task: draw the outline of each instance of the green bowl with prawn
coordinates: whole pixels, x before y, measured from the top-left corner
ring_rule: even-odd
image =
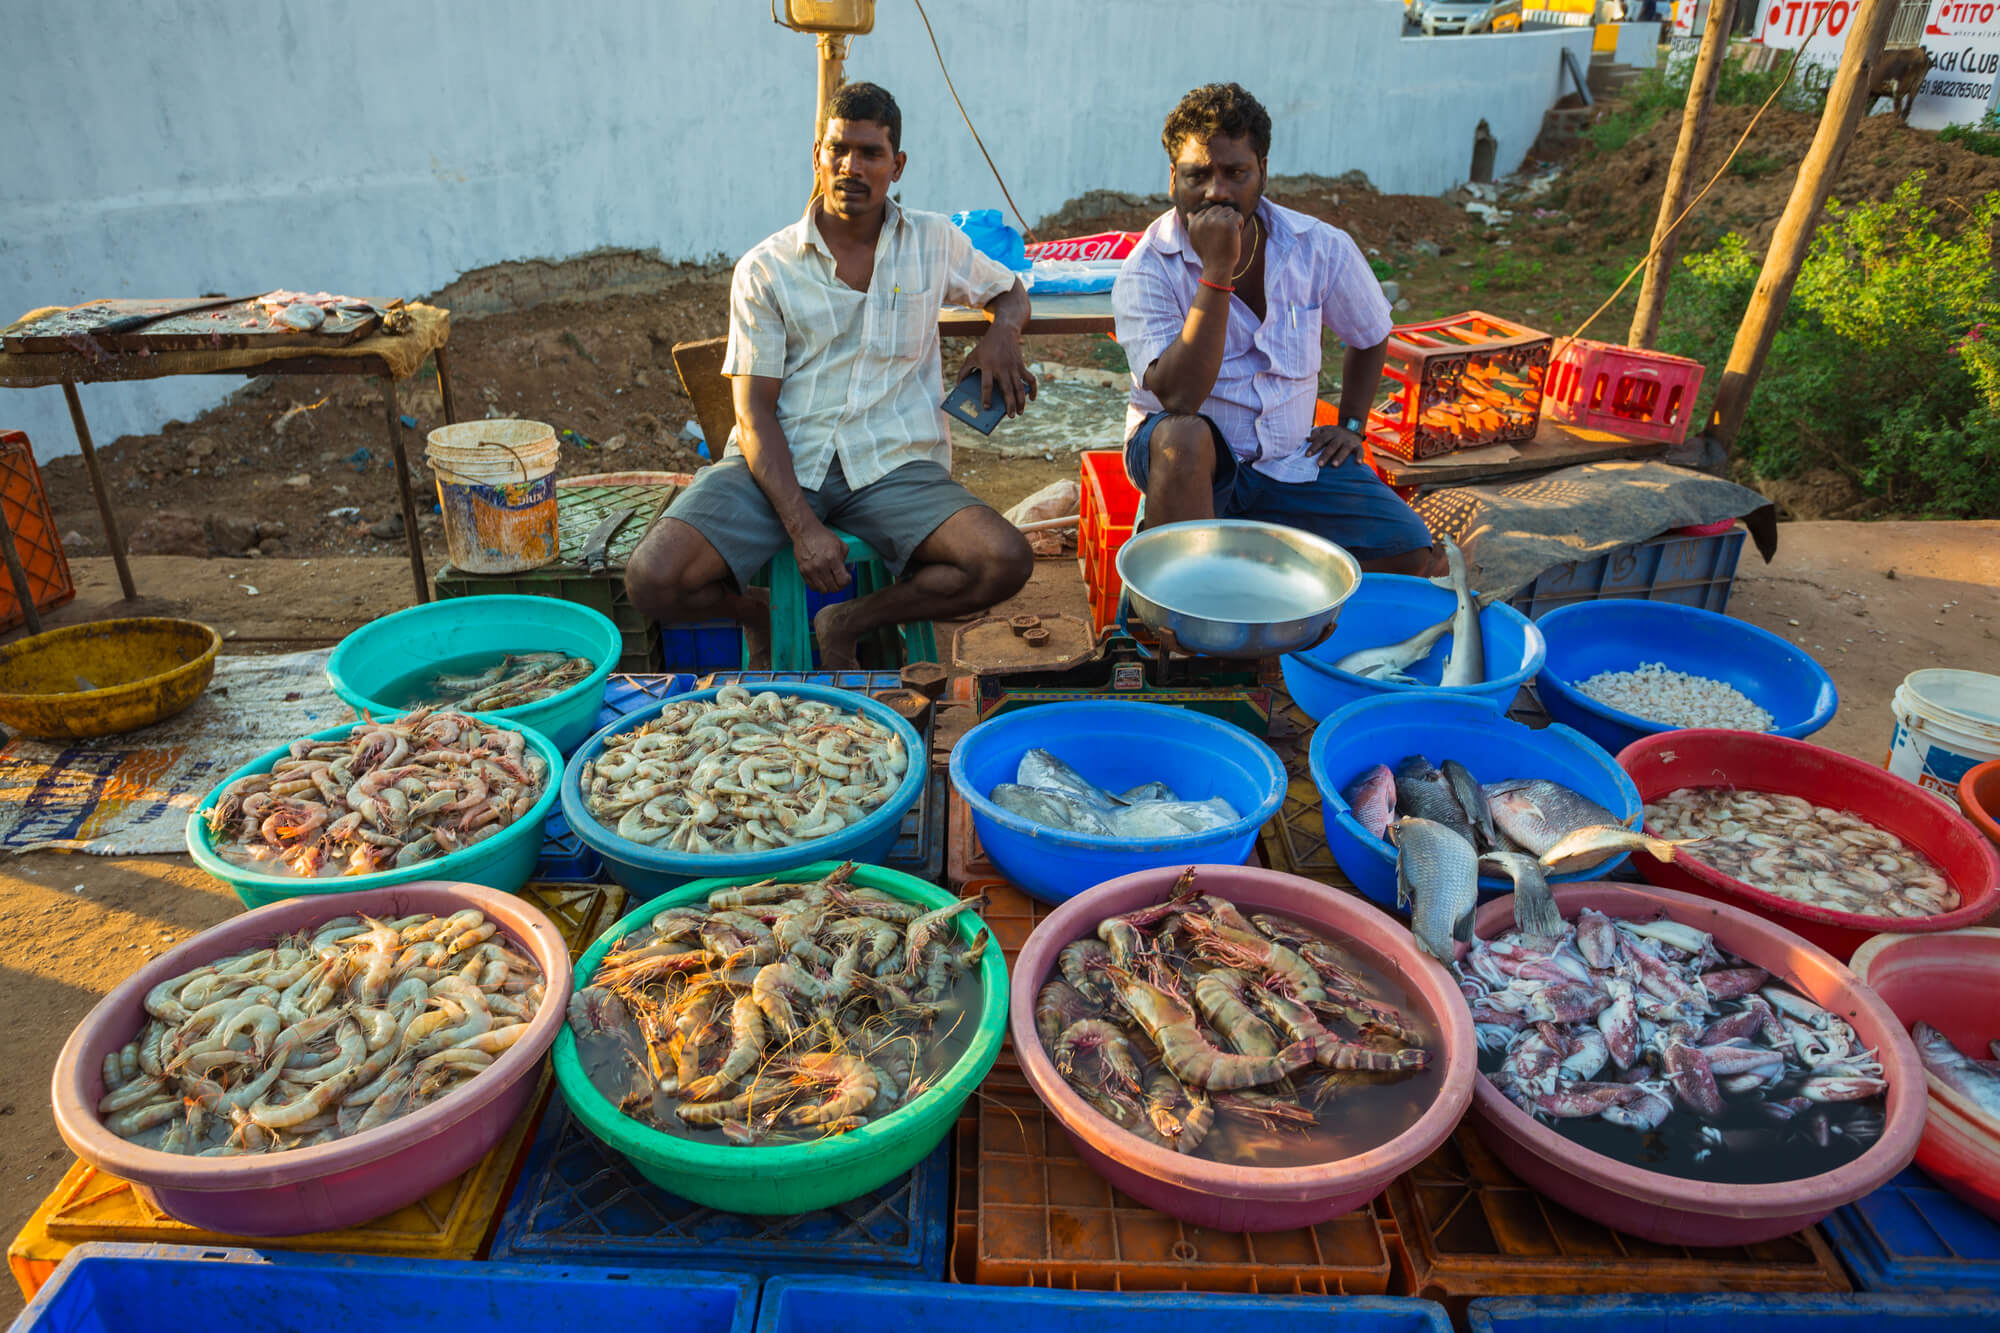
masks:
[[[584,1071],[573,1032],[565,1024],[554,1045],[555,1076],[572,1111],[595,1136],[626,1157],[644,1177],[665,1191],[706,1206],[748,1215],[791,1215],[833,1206],[874,1191],[911,1170],[946,1138],[967,1100],[995,1063],[1006,1027],[1008,982],[1001,949],[989,946],[979,964],[981,994],[976,1027],[962,1056],[929,1089],[883,1118],[846,1133],[808,1143],[749,1147],[698,1142],[653,1129],[625,1115],[596,1088]],[[825,861],[772,875],[706,879],[686,884],[644,903],[607,929],[576,964],[576,990],[587,988],[607,953],[622,939],[668,909],[701,904],[715,890],[762,882],[811,883],[837,870],[842,862]],[[886,868],[859,865],[851,881],[936,910],[956,904],[958,897],[915,877]],[[968,910],[952,919],[961,940],[972,944],[988,927]]]
[[[232,773],[203,799],[189,818],[185,834],[188,850],[196,865],[231,887],[246,908],[254,909],[291,898],[353,892],[434,879],[477,884],[515,894],[531,879],[543,845],[543,826],[558,798],[563,759],[556,747],[538,731],[483,715],[478,721],[492,729],[519,732],[546,766],[543,788],[531,810],[495,835],[460,851],[375,873],[309,879],[241,866],[220,856],[205,816],[226,790],[239,779],[268,771],[290,752],[290,744],[276,747]],[[309,736],[315,742],[343,739],[368,721],[329,728]]]

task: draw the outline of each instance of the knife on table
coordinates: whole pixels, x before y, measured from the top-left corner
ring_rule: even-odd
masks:
[[[608,564],[608,552],[610,544],[617,533],[636,511],[635,506],[626,506],[613,511],[594,528],[586,541],[582,556],[583,568],[587,574],[595,575],[603,572]]]
[[[225,307],[254,300],[263,293],[251,295],[217,298],[186,304],[153,314],[137,314],[116,318],[94,326],[86,332],[92,336],[115,335],[131,333],[161,321],[186,314]]]

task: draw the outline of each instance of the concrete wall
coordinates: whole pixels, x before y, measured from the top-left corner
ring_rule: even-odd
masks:
[[[9,28],[9,114],[0,120],[0,320],[34,307],[106,296],[167,296],[291,287],[394,297],[434,291],[469,269],[518,259],[563,258],[607,247],[655,249],[668,261],[733,256],[798,214],[808,182],[814,58],[812,39],[771,25],[765,0],[600,0],[584,7],[515,0],[464,4],[290,0],[73,0],[36,6]],[[1501,174],[1518,166],[1560,90],[1560,45],[1588,61],[1589,31],[1405,40],[1396,0],[1018,0],[1011,5],[928,0],[958,91],[1031,221],[1093,187],[1151,193],[1165,186],[1158,127],[1179,94],[1204,80],[1239,80],[1259,94],[1277,121],[1270,168],[1277,174],[1365,172],[1385,192],[1442,192],[1466,178],[1476,124],[1491,126]],[[943,210],[1000,205],[1000,195],[953,106],[913,5],[882,0],[875,33],[856,42],[848,75],[889,85],[905,109],[906,203]],[[242,382],[216,378],[86,388],[84,397],[100,442],[199,413]],[[0,423],[29,430],[43,458],[75,450],[58,389],[0,391]]]
[[[1637,69],[1652,69],[1658,64],[1661,27],[1659,23],[1626,22],[1617,25],[1617,38],[1613,61]]]

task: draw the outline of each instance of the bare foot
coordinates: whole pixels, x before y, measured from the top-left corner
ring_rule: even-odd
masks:
[[[857,651],[858,633],[848,627],[854,602],[843,602],[824,607],[814,616],[812,627],[818,646],[822,668],[838,670],[853,670],[859,667]]]
[[[768,590],[760,588],[746,589],[742,597],[747,604],[746,613],[740,621],[747,667],[753,670],[769,670],[772,662],[772,641],[771,616]]]

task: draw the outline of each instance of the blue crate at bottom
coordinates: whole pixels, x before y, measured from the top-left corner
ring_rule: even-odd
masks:
[[[671,671],[702,672],[740,667],[743,657],[740,625],[728,619],[703,622],[659,625],[662,664]]]
[[[601,858],[571,830],[558,804],[553,807],[544,822],[544,841],[533,877],[535,881],[595,883],[601,868]]]
[[[695,676],[685,673],[615,674],[608,679],[605,700],[595,720],[600,731],[622,717],[658,701],[694,689]]]
[[[760,1303],[757,1333],[936,1333],[940,1328],[962,1333],[1158,1333],[1173,1329],[1252,1330],[1261,1333],[1450,1333],[1450,1323],[1441,1305],[1413,1298],[1368,1296],[1339,1298],[1071,1291],[952,1284],[943,1286],[816,1277],[779,1277],[766,1284]]]
[[[1913,1167],[1874,1192],[1832,1214],[1821,1223],[1829,1242],[1863,1290],[1902,1292],[1929,1291],[2000,1294],[2000,1225],[1959,1200]]]
[[[1942,1333],[1949,1329],[1990,1329],[2000,1325],[2000,1301],[1981,1297],[1804,1294],[1796,1295],[1732,1293],[1671,1295],[1498,1297],[1474,1301],[1467,1310],[1470,1333],[1729,1333],[1753,1328],[1759,1333]]]
[[[549,1267],[201,1247],[93,1242],[75,1248],[12,1326],[13,1333],[136,1333],[185,1327],[193,1311],[238,1312],[248,1324],[324,1328],[443,1330],[475,1324],[485,1333],[545,1333],[549,1329],[581,1330],[668,1327],[679,1333],[750,1333],[759,1297],[754,1277],[709,1271],[568,1271]]]
[[[943,1277],[947,1247],[949,1144],[942,1145],[909,1174],[875,1192],[839,1206],[791,1217],[759,1218],[723,1212],[673,1196],[646,1181],[630,1163],[575,1120],[560,1096],[553,1099],[498,1226],[490,1253],[495,1260],[612,1265],[673,1265],[697,1263],[764,1275],[803,1271],[939,1281]]]
[[[1703,536],[1668,534],[1626,545],[1593,558],[1558,565],[1542,572],[1534,582],[1511,598],[1509,604],[1533,620],[1559,606],[1581,601],[1627,598],[1668,602],[1725,613],[1746,534],[1740,526],[1725,532]]]

